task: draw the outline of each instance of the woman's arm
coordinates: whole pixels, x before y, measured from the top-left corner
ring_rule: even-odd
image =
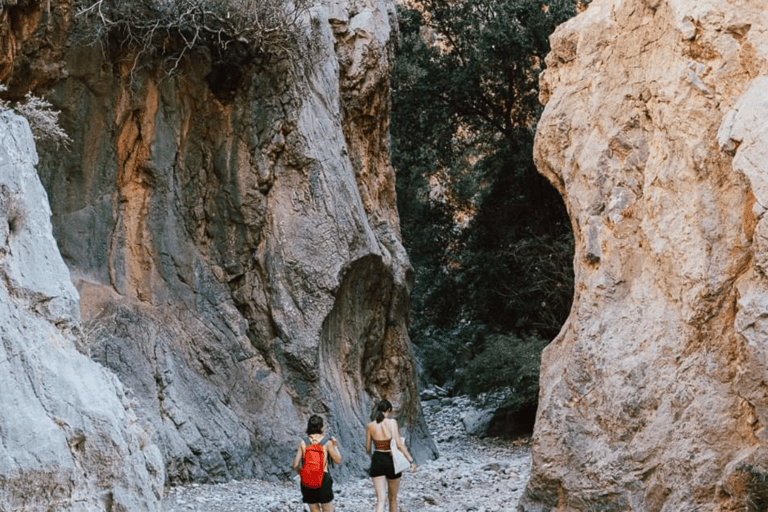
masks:
[[[297,473],[300,472],[300,463],[302,459],[305,446],[303,440],[300,442],[292,464],[292,467]]]
[[[340,464],[342,461],[342,457],[339,450],[338,446],[338,442],[335,437],[332,437],[328,443],[326,443],[327,451],[331,458],[336,464]]]

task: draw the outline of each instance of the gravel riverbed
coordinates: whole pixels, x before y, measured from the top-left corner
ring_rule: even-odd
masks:
[[[422,462],[415,473],[404,473],[398,495],[399,512],[430,511],[439,512],[497,512],[515,510],[529,476],[531,457],[527,438],[514,441],[468,436],[463,426],[462,417],[473,410],[473,403],[466,396],[423,401],[424,413],[440,454],[439,459]],[[297,482],[269,482],[257,480],[246,480],[215,484],[195,484],[167,489],[162,512],[252,512],[296,512],[309,510],[302,506],[300,493]],[[369,478],[334,483],[335,510],[342,512],[372,512],[375,502],[375,494]]]

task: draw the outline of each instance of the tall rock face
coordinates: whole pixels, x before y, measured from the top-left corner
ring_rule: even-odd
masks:
[[[552,48],[541,83],[546,107],[538,129],[534,155],[539,169],[560,189],[568,207],[576,236],[575,297],[571,313],[558,338],[544,351],[539,410],[534,434],[533,471],[519,508],[523,511],[724,511],[765,509],[768,474],[768,277],[767,240],[768,112],[768,24],[764,2],[753,0],[595,0],[586,11],[559,28],[551,38]]]
[[[164,472],[160,451],[139,424],[130,397],[114,375],[78,351],[76,345],[81,331],[78,295],[53,238],[47,197],[34,168],[37,157],[30,130],[24,119],[8,112],[0,112],[0,341],[0,511],[53,511],[72,512],[89,510],[134,511],[157,511],[163,490]]]
[[[53,152],[42,158],[39,171],[52,203],[54,234],[81,296],[81,308],[91,356],[116,373],[138,399],[140,418],[163,453],[169,483],[251,477],[283,478],[289,475],[291,459],[311,413],[324,415],[328,434],[338,437],[345,459],[337,475],[360,474],[365,466],[364,426],[378,397],[392,399],[417,458],[436,454],[419,409],[413,358],[406,329],[412,269],[400,240],[393,173],[388,156],[389,77],[396,26],[394,2],[382,0],[320,2],[308,11],[300,26],[298,58],[261,66],[201,47],[178,62],[171,76],[161,64],[134,67],[133,53],[74,44],[45,48],[67,31],[75,9],[65,1],[18,12],[37,23],[37,30],[16,30],[27,39],[8,78],[15,89],[47,85],[73,143],[71,152]]]

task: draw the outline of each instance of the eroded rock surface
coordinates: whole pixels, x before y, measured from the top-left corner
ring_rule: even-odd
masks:
[[[596,0],[585,12],[557,29],[541,84],[546,107],[538,128],[535,153],[538,167],[561,190],[570,213],[576,237],[574,304],[570,316],[557,339],[544,351],[540,404],[535,430],[532,475],[519,509],[526,511],[730,511],[763,504],[768,461],[767,331],[766,224],[768,157],[766,74],[768,70],[768,22],[762,1]]]
[[[3,111],[0,115],[0,341],[0,510],[18,512],[52,510],[67,512],[99,510],[127,511],[157,511],[163,494],[164,468],[159,449],[138,422],[131,399],[115,376],[76,350],[80,329],[78,295],[52,235],[47,197],[35,170],[37,155],[26,119]]]
[[[395,28],[394,2],[381,0],[318,2],[303,19],[297,59],[277,61],[265,67],[201,48],[180,61],[170,77],[161,64],[135,67],[132,53],[73,44],[62,46],[74,9],[67,0],[15,8],[13,72],[1,67],[13,89],[47,85],[74,144],[71,153],[56,152],[41,160],[40,173],[50,197],[55,237],[78,288],[92,357],[114,371],[138,398],[140,418],[164,454],[169,483],[253,477],[287,477],[293,451],[311,413],[324,414],[332,432],[348,450],[343,472],[359,473],[366,462],[360,435],[375,400],[384,395],[394,402],[415,454],[427,460],[435,451],[419,409],[412,352],[406,330],[412,270],[400,240],[393,175],[388,156],[389,74]]]

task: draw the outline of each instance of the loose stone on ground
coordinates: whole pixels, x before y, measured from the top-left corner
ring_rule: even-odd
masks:
[[[467,434],[462,419],[466,415],[475,413],[476,409],[468,397],[454,397],[429,400],[423,403],[424,413],[440,453],[438,460],[421,462],[416,473],[406,473],[402,479],[398,500],[400,512],[428,511],[455,512],[497,512],[514,510],[530,475],[530,451],[525,438],[516,442],[494,438],[479,438]],[[243,512],[257,510],[271,512],[303,512],[298,482],[269,482],[256,480],[226,482],[222,484],[195,484],[168,489],[163,505],[163,512]],[[375,494],[369,478],[334,483],[336,510],[342,512],[370,512],[374,508]]]

